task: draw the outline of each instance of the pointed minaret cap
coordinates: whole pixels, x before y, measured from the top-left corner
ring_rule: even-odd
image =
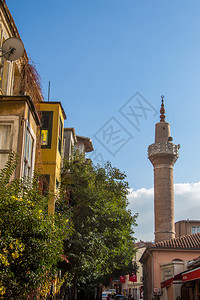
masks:
[[[160,112],[161,113],[160,118],[160,122],[165,122],[165,115],[164,100],[164,96],[163,95],[161,96],[162,102]]]

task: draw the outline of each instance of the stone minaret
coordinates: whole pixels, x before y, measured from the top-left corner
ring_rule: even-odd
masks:
[[[172,138],[170,132],[170,124],[165,121],[165,111],[163,101],[164,96],[162,96],[162,102],[160,112],[160,122],[155,125],[155,143],[150,145],[148,148],[148,157],[153,165],[154,167],[154,206],[155,228],[155,242],[175,238],[174,211],[174,195],[173,172],[173,167],[178,157],[178,150],[180,147],[180,145],[176,145],[172,143]]]

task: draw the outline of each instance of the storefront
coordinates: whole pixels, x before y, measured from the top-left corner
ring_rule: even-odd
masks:
[[[182,295],[182,299],[184,300],[188,299],[189,300],[199,300],[200,298],[200,267],[184,272],[182,275],[182,280],[183,284],[181,289]]]
[[[162,295],[162,299],[166,299],[171,300],[171,299],[178,300],[176,299],[187,300],[200,300],[200,267],[198,267],[178,274],[162,282],[161,281]]]
[[[177,297],[181,297],[182,278],[182,273],[178,273],[180,274],[175,275],[172,277],[162,282],[161,281],[161,285],[162,293],[161,291],[162,296],[161,299],[166,299],[170,300],[175,299],[173,300],[180,299]]]

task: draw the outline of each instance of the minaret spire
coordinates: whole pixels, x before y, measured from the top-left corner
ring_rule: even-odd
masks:
[[[162,101],[161,99],[162,102],[160,112],[161,113],[160,118],[160,122],[165,122],[165,115],[164,100],[164,96],[162,95],[161,97]]]

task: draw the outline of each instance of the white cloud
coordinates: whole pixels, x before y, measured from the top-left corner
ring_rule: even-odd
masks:
[[[175,221],[178,221],[184,219],[191,219],[200,220],[200,182],[196,182],[198,183],[183,183],[175,184]]]
[[[129,207],[133,213],[139,213],[137,220],[138,225],[135,229],[135,235],[138,240],[150,241],[154,239],[154,208],[153,201],[154,203],[153,194],[153,188],[148,189],[144,188],[136,190],[131,189],[128,197],[130,202]],[[175,221],[186,219],[200,220],[200,182],[195,183],[179,183],[174,185],[175,191],[174,195],[175,203]]]

